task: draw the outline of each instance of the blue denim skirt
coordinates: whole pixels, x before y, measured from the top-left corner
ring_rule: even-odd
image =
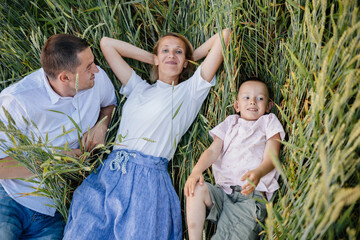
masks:
[[[64,239],[132,239],[150,239],[163,240],[173,239],[180,240],[182,237],[182,227],[180,205],[179,199],[174,189],[169,175],[167,171],[168,160],[164,158],[149,156],[136,151],[119,149],[113,151],[99,168],[97,173],[92,173],[77,189],[74,193],[71,205],[67,224],[65,228]]]

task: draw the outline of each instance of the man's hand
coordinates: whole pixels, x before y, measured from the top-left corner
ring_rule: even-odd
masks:
[[[193,172],[192,172],[190,176],[188,178],[185,184],[184,189],[184,193],[186,197],[194,196],[194,191],[197,183],[198,183],[202,186],[204,183],[204,178],[202,174],[203,173]]]
[[[100,144],[104,145],[105,143],[105,139],[107,130],[113,111],[114,110],[116,106],[114,105],[109,105],[109,106],[101,108],[100,114],[97,124],[88,131],[83,134],[82,140],[82,144],[84,148],[84,151],[88,152]]]
[[[75,158],[77,158],[82,155],[82,153],[80,149],[72,149],[68,151],[61,151],[61,153],[69,156]]]
[[[254,191],[256,187],[259,182],[261,177],[261,173],[256,169],[255,170],[247,171],[249,172],[245,173],[241,179],[241,181],[249,180],[247,182],[242,188],[241,194],[248,196],[250,194]]]
[[[83,134],[82,140],[82,144],[85,152],[89,152],[90,151],[98,145],[100,144],[104,144],[105,142],[106,132],[107,130],[107,126],[95,125],[95,126]]]

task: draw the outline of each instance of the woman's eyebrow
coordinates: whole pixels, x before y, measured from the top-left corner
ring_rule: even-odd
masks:
[[[179,48],[184,49],[182,46],[178,45],[176,46],[175,47],[175,48]],[[165,47],[169,47],[171,45],[165,45],[161,46],[161,48]]]

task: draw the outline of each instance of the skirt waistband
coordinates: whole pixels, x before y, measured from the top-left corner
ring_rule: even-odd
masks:
[[[168,160],[166,158],[151,156],[152,155],[147,155],[138,151],[133,150],[121,149],[117,149],[112,151],[108,158],[110,160],[111,158],[110,165],[109,166],[110,170],[116,171],[121,170],[123,174],[127,174],[126,167],[127,164],[130,160],[130,162],[158,170],[167,171],[168,164]]]

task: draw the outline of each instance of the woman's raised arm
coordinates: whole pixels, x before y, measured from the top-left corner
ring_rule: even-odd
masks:
[[[132,72],[132,68],[127,64],[123,57],[130,58],[146,63],[150,64],[154,64],[153,61],[153,54],[150,53],[133,45],[123,41],[106,37],[101,38],[100,46],[102,51],[113,72],[123,85],[126,85],[131,76]]]
[[[194,51],[193,57],[195,61],[199,60],[206,56],[205,60],[202,63],[201,74],[202,78],[209,82],[211,81],[223,60],[222,50],[222,46],[219,32],[214,35]],[[230,30],[225,28],[222,32],[222,36],[226,47],[227,46],[230,38]]]

